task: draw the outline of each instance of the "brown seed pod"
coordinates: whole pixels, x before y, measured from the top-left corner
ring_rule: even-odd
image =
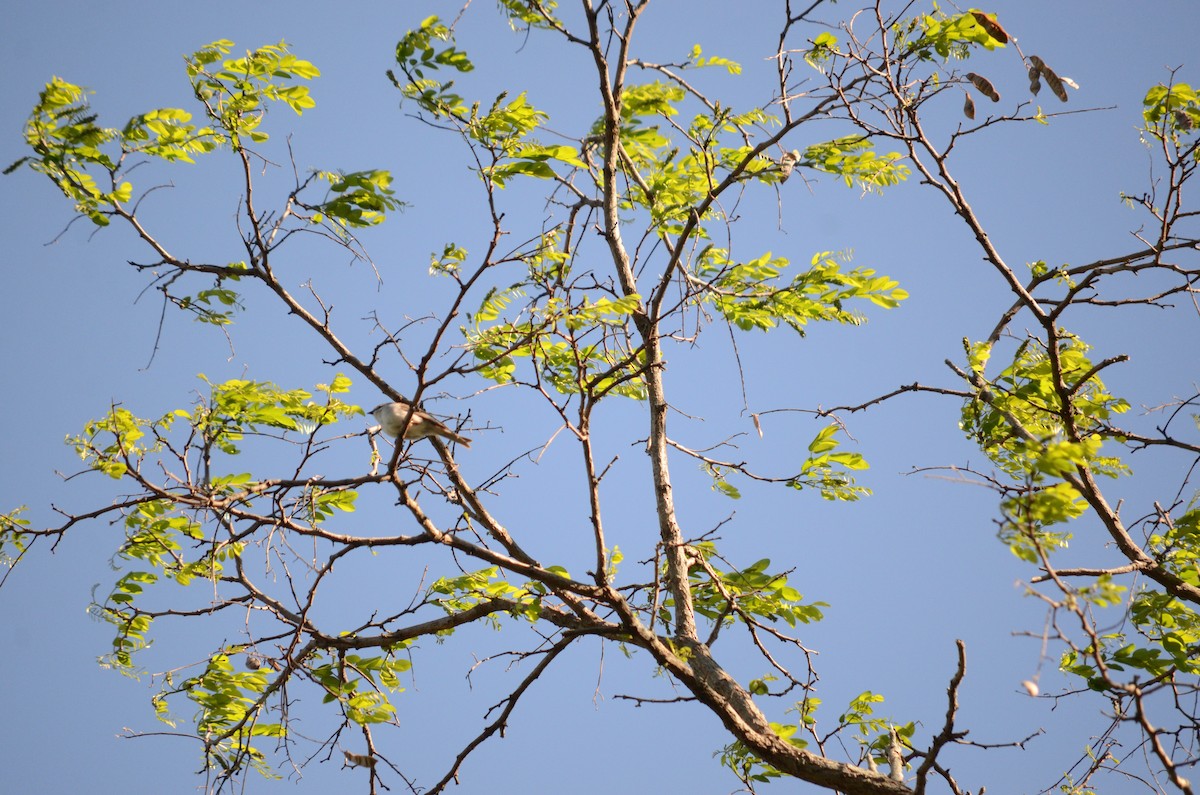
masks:
[[[1040,92],[1041,84],[1038,74],[1034,71],[1030,81],[1030,90],[1032,94],[1036,96]]]
[[[978,11],[971,11],[971,13],[979,25],[994,39],[1002,43],[1007,43],[1009,38],[1005,30],[990,16]]]
[[[1039,76],[1044,79],[1051,90],[1060,101],[1067,102],[1068,97],[1063,80],[1036,55],[1031,55],[1029,59],[1031,64],[1029,72],[1031,81],[1030,87],[1035,95],[1040,88],[1038,81]]]
[[[1057,74],[1043,64],[1043,66],[1040,71],[1047,84],[1058,99],[1063,102],[1068,102],[1068,95],[1063,83]]]
[[[965,101],[963,109],[964,115],[969,119],[975,119],[975,105],[970,93],[965,93]]]
[[[966,78],[970,81],[979,92],[990,99],[994,102],[998,102],[1000,98],[999,94],[991,83],[985,78],[975,73],[971,72],[966,74]]]

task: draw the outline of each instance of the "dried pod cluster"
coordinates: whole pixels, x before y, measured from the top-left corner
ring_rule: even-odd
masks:
[[[973,72],[969,72],[965,76],[968,81],[984,96],[988,98],[993,102],[998,102],[1000,98],[1000,94],[989,80]],[[969,92],[967,92],[964,107],[964,113],[968,119],[975,119],[975,106],[974,101]]]
[[[1031,55],[1028,60],[1030,64],[1028,72],[1030,83],[1030,91],[1036,96],[1041,89],[1043,79],[1057,98],[1064,103],[1068,101],[1066,86],[1079,88],[1071,79],[1059,77],[1038,55]],[[974,72],[968,72],[965,77],[979,93],[988,98],[993,102],[999,102],[1000,94],[988,79]],[[988,34],[1001,41],[1007,41],[1007,37],[1003,30],[989,19],[995,27],[994,31],[985,24],[981,14],[972,12],[983,27],[988,30]],[[969,119],[975,119],[975,102],[968,91],[965,100],[963,110],[965,116]]]
[[[1063,79],[1047,66],[1039,56],[1031,55],[1029,59],[1030,65],[1028,73],[1030,81],[1030,90],[1035,96],[1039,93],[1041,86],[1041,81],[1043,78],[1052,92],[1061,102],[1066,102],[1068,98]]]

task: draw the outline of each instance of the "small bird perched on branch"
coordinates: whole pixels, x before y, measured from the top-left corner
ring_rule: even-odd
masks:
[[[407,424],[404,435],[406,439],[412,440],[430,437],[440,437],[454,441],[466,447],[470,447],[471,440],[451,430],[444,424],[423,410],[417,409],[414,413],[411,404],[402,401],[384,403],[372,409],[371,413],[379,423],[383,433],[396,438],[402,428]],[[410,422],[408,419],[410,412],[414,414]]]
[[[779,162],[779,167],[781,174],[780,183],[786,182],[791,175],[795,165],[801,158],[801,154],[799,150],[791,150],[783,155]]]

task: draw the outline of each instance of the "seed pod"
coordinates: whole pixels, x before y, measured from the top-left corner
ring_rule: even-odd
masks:
[[[972,10],[971,13],[979,25],[994,39],[1003,44],[1007,43],[1009,39],[1008,35],[1000,25],[991,17],[981,12]]]
[[[989,80],[973,72],[968,72],[966,77],[974,86],[979,92],[990,99],[994,102],[998,102],[1001,97]]]
[[[972,98],[970,94],[966,92],[963,110],[964,114],[968,119],[975,119],[975,106]]]
[[[1061,79],[1051,70],[1047,67],[1043,66],[1041,72],[1047,84],[1058,99],[1063,102],[1068,102],[1068,95]]]
[[[1029,56],[1030,64],[1031,91],[1036,95],[1037,91],[1036,85],[1038,76],[1044,79],[1051,90],[1060,101],[1067,102],[1068,96],[1062,80],[1053,70],[1049,68],[1041,58],[1035,55]]]
[[[1040,78],[1041,70],[1045,63],[1037,56],[1033,54],[1030,58],[1031,67],[1029,67],[1028,74],[1030,82],[1030,91],[1035,96],[1040,92],[1041,86]]]

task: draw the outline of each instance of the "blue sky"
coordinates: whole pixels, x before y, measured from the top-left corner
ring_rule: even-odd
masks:
[[[791,567],[805,597],[830,603],[826,621],[806,629],[805,644],[820,651],[821,694],[831,714],[866,688],[886,694],[886,713],[936,729],[958,637],[968,641],[969,666],[961,719],[978,742],[1007,742],[1047,727],[1028,752],[959,752],[954,771],[994,791],[1034,791],[1048,785],[1088,739],[1086,713],[1027,698],[1018,685],[1038,669],[1039,643],[1013,634],[1041,629],[1042,613],[1013,583],[1030,575],[994,540],[994,497],[983,489],[908,473],[915,467],[983,462],[954,429],[957,406],[946,400],[907,398],[849,421],[876,495],[851,506],[749,485],[734,504],[691,477],[681,513],[697,529],[734,516],[721,535],[745,564],[766,555]],[[21,125],[41,86],[54,74],[89,87],[105,125],[158,106],[190,106],[181,56],[219,37],[245,48],[284,40],[324,72],[312,88],[318,106],[298,120],[281,109],[269,121],[280,140],[290,131],[300,168],[391,168],[407,210],[364,238],[384,280],[332,247],[295,250],[297,278],[336,298],[347,339],[369,346],[371,308],[415,317],[436,309],[448,294],[427,276],[428,254],[453,239],[475,250],[481,243],[478,194],[461,149],[414,120],[384,76],[398,38],[428,14],[456,15],[454,3],[367,3],[336,11],[328,4],[122,4],[119,13],[93,3],[19,3],[5,14],[0,85],[0,160],[21,157]],[[306,388],[333,377],[304,331],[256,296],[233,331],[233,356],[224,337],[168,312],[154,353],[161,306],[127,261],[147,256],[129,231],[68,224],[71,209],[43,178],[25,170],[0,180],[6,260],[0,301],[6,320],[0,358],[8,383],[0,414],[0,509],[26,503],[35,524],[56,521],[50,505],[78,511],[112,500],[111,485],[89,476],[62,482],[79,464],[62,440],[116,401],[145,416],[188,404],[209,378],[247,377]],[[1195,83],[1193,2],[1072,2],[1009,2],[988,6],[1022,45],[1080,84],[1068,108],[1099,111],[1002,129],[962,144],[959,175],[992,236],[1011,261],[1080,262],[1132,249],[1129,231],[1140,222],[1116,197],[1145,190],[1148,159],[1136,133],[1144,91],[1182,64],[1179,79]],[[773,200],[746,203],[742,251],[771,249],[802,264],[817,250],[854,250],[854,262],[897,278],[912,296],[899,311],[873,311],[863,329],[814,328],[804,340],[785,333],[739,337],[751,411],[855,403],[909,382],[952,383],[942,359],[961,355],[960,339],[984,337],[1009,299],[943,203],[914,183],[867,198],[826,178],[811,189],[789,181],[779,224]],[[112,585],[113,527],[79,526],[54,552],[39,544],[0,590],[3,770],[10,791],[183,792],[198,786],[196,745],[174,737],[116,738],[127,728],[155,733],[149,686],[97,668],[111,633],[85,613],[91,590]],[[627,660],[614,648],[582,647],[531,693],[505,738],[487,744],[464,770],[462,792],[529,790],[730,792],[737,784],[710,757],[726,740],[715,721],[694,706],[637,708],[612,696],[660,688],[646,656]],[[476,656],[504,648],[505,635],[476,634],[423,650],[395,733],[381,739],[424,785],[434,782],[511,680],[497,664],[464,679]],[[567,134],[575,134],[598,113],[587,64],[554,42],[510,33],[490,3],[477,1],[459,26],[459,43],[481,66],[461,87],[486,101],[501,89],[522,90]],[[775,3],[748,3],[763,18],[731,17],[730,3],[674,1],[651,10],[639,32],[647,58],[678,59],[695,43],[747,66],[740,80],[706,76],[712,89],[746,105],[769,99]],[[1133,362],[1108,378],[1136,407],[1189,391],[1198,361],[1194,343],[1166,352],[1161,340],[1195,341],[1196,316],[1125,313],[1119,326],[1101,315],[1080,317],[1081,333],[1101,351],[1132,350]],[[168,172],[174,187],[147,204],[146,216],[168,245],[194,259],[237,260],[235,173],[228,157]],[[505,522],[530,534],[546,558],[585,561],[584,506],[564,507],[546,496],[569,492],[573,460],[562,444],[506,487]],[[696,443],[750,430],[726,334],[714,329],[698,347],[672,353],[670,380],[680,411],[723,418],[710,427],[678,420]],[[516,395],[502,393],[434,405],[498,429],[480,434],[464,464],[479,478],[554,432],[552,419],[524,411]],[[608,520],[619,543],[644,554],[649,490],[637,477],[642,460],[625,430],[610,445],[623,464]],[[411,596],[416,582],[368,570],[330,596],[332,614]],[[782,470],[789,450],[820,427],[793,415],[768,415],[765,440],[744,436],[745,449]],[[364,778],[334,762],[307,766],[298,782],[250,781],[249,792],[349,790]],[[152,659],[190,664],[222,639],[168,628]],[[515,185],[503,198],[513,228],[536,231],[545,212],[537,192]],[[1018,59],[1009,51],[988,61],[1009,107],[1022,90]],[[1128,499],[1153,500],[1152,485],[1171,465],[1136,461]],[[617,406],[604,417],[616,427],[638,421],[636,409]],[[360,514],[364,523],[397,521],[382,503]],[[360,382],[349,399],[370,408],[380,395]],[[579,740],[578,752],[554,749],[564,731]],[[469,397],[483,384],[463,381],[445,389]],[[762,673],[748,661],[732,660],[740,678]],[[358,466],[357,451],[335,459],[334,466]],[[802,785],[781,782],[772,792],[809,791]],[[1041,681],[1054,686],[1053,653]]]

